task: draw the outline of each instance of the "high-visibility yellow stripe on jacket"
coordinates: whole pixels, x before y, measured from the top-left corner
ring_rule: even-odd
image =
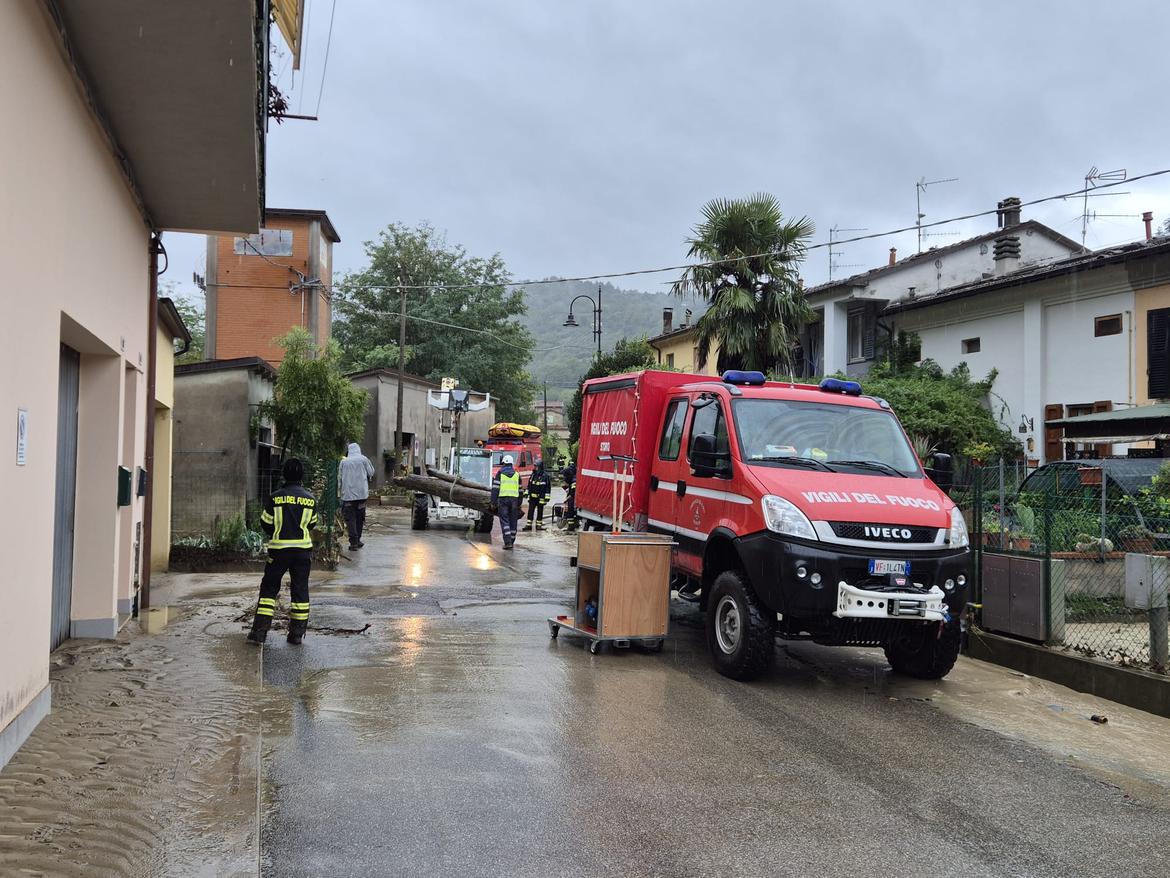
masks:
[[[520,498],[520,477],[518,473],[514,473],[510,476],[502,473],[498,475],[499,483],[499,498]]]
[[[311,531],[317,524],[316,500],[309,491],[299,484],[280,487],[267,501],[260,519],[267,529],[271,528],[271,536],[268,542],[268,549],[311,549],[313,545]]]

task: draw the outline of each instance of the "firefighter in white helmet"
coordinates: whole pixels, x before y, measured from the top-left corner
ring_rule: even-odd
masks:
[[[502,459],[502,466],[493,477],[491,487],[491,501],[499,516],[505,550],[511,550],[515,539],[520,513],[520,477],[514,468],[514,457],[510,454],[505,454]]]

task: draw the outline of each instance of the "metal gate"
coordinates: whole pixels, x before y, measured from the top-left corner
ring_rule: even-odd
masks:
[[[62,344],[60,349],[54,537],[51,630],[51,650],[56,648],[70,636],[72,577],[75,521],[80,355],[76,351]]]

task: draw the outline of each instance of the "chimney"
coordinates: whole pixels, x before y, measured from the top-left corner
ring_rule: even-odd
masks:
[[[1147,211],[1143,213],[1142,217],[1145,227],[1145,237],[1146,241],[1151,241],[1153,237],[1152,227],[1153,217],[1153,212]]]
[[[1019,235],[1004,235],[995,239],[993,249],[993,257],[995,265],[995,275],[1003,275],[1014,271],[1019,267],[1021,249]]]
[[[691,325],[692,315],[692,310],[688,308],[689,309],[685,309],[684,321],[683,325],[688,327]]]
[[[662,322],[662,330],[663,334],[671,333],[673,326],[673,310],[670,306],[663,309]]]
[[[1008,197],[997,203],[998,227],[1006,229],[1019,225],[1021,221],[1021,200],[1017,197]]]
[[[889,257],[888,266],[894,266],[897,260],[897,252],[896,247],[890,247],[889,250]]]

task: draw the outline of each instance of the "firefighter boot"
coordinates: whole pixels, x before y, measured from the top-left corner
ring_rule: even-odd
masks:
[[[247,640],[258,645],[265,643],[268,632],[272,622],[272,616],[258,614],[254,616],[252,629],[247,636]]]
[[[306,620],[290,620],[287,637],[287,643],[297,645],[302,643],[308,624]]]

